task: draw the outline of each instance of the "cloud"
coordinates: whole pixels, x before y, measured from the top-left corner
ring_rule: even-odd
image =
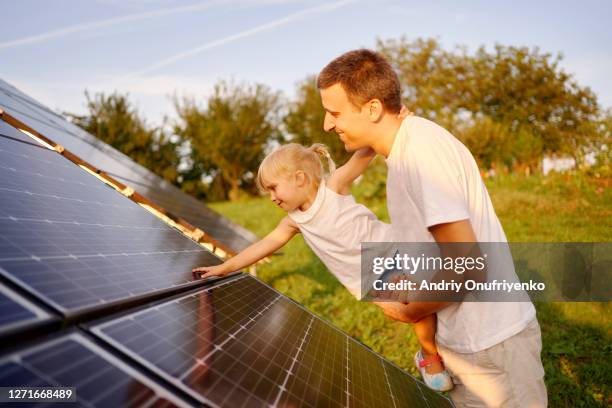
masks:
[[[36,99],[47,100],[53,100],[54,95],[61,91],[77,94],[84,100],[83,91],[87,90],[91,93],[103,92],[109,94],[116,91],[122,94],[138,95],[142,97],[166,97],[176,95],[195,96],[199,97],[209,95],[214,87],[216,79],[212,77],[169,75],[153,75],[155,76],[138,77],[124,84],[119,89],[113,81],[97,81],[94,85],[76,81],[66,82],[40,82],[22,79],[10,79],[12,83],[18,88],[31,95]]]
[[[157,75],[137,78],[123,85],[118,89],[111,81],[100,81],[93,84],[74,81],[68,82],[41,82],[24,79],[12,78],[10,82],[19,89],[53,110],[60,112],[66,111],[78,114],[86,114],[85,98],[84,93],[86,89],[92,94],[102,92],[108,95],[116,91],[122,94],[129,94],[128,99],[146,120],[153,125],[162,125],[164,116],[175,117],[174,105],[171,97],[194,97],[197,101],[202,101],[212,94],[216,78],[211,77],[167,75]]]
[[[55,38],[67,36],[78,32],[97,29],[115,25],[174,14],[198,11],[204,10],[222,2],[219,0],[212,0],[187,6],[183,6],[167,8],[133,14],[70,26],[55,30],[50,31],[43,33],[12,40],[0,42],[0,49],[16,47],[46,41]]]
[[[406,7],[396,6],[392,5],[394,6],[388,6],[387,9],[388,12],[394,15],[400,15],[410,17],[415,17],[419,15],[419,14],[416,9],[412,8],[410,9]]]
[[[154,75],[156,76],[137,77],[121,86],[120,92],[125,93],[127,92],[147,96],[160,96],[173,95],[174,93],[199,94],[207,92],[212,88],[214,83],[212,79],[193,76],[163,75]],[[110,92],[114,91],[113,82],[100,84],[90,89],[93,91],[101,91]]]
[[[454,18],[455,22],[459,23],[463,23],[467,21],[469,19],[470,15],[468,12],[459,12],[454,15]]]
[[[259,33],[273,29],[288,24],[312,14],[318,14],[334,10],[355,2],[357,0],[342,0],[336,2],[308,8],[262,25],[227,36],[204,44],[194,48],[190,49],[153,63],[142,69],[128,74],[117,80],[120,82],[142,75],[166,66],[209,50],[241,39],[250,37]]]

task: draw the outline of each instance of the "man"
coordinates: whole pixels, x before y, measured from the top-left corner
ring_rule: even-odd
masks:
[[[474,160],[467,148],[443,128],[428,120],[414,116],[398,118],[401,105],[399,80],[389,63],[378,53],[364,49],[346,52],[328,64],[321,72],[317,81],[326,115],[324,125],[325,131],[335,131],[349,152],[368,147],[385,157],[388,168],[387,203],[392,224],[402,230],[411,231],[411,239],[420,242],[507,242],[506,238]],[[541,336],[532,302],[430,302],[414,303],[380,302],[386,316],[406,322],[414,322],[432,313],[437,313],[438,323],[436,339],[439,352],[455,383],[451,396],[457,407],[544,407],[548,403],[543,379],[544,373],[540,358]]]

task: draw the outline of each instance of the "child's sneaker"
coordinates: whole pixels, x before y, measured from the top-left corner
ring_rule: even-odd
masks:
[[[430,388],[436,391],[448,391],[453,388],[453,384],[449,374],[446,370],[435,374],[430,374],[426,372],[426,367],[435,362],[442,362],[442,358],[438,355],[424,359],[421,349],[415,354],[414,361],[426,385]]]

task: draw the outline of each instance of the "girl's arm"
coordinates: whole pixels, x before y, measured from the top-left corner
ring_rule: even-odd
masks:
[[[340,194],[350,194],[350,188],[354,180],[362,174],[376,155],[376,152],[370,148],[363,148],[354,153],[347,163],[337,169],[332,173],[327,182],[329,188]]]
[[[242,269],[255,263],[274,252],[286,244],[293,236],[299,232],[297,225],[286,215],[281,221],[276,228],[262,239],[246,248],[238,254],[219,265],[213,266],[206,266],[195,268],[191,271],[195,276],[199,275],[203,278],[214,276],[222,276],[235,271]]]

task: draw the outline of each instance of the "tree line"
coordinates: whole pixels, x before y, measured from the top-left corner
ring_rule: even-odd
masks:
[[[543,52],[536,48],[496,45],[492,51],[482,47],[471,53],[465,46],[446,51],[435,39],[402,39],[378,40],[376,48],[385,55],[399,74],[404,104],[417,115],[433,120],[448,129],[469,148],[483,169],[496,168],[537,171],[544,155],[570,156],[580,165],[588,154],[595,155],[598,164],[609,167],[612,112],[601,107],[596,96],[589,88],[580,85],[559,66],[563,56]],[[205,102],[192,98],[173,99],[177,119],[158,127],[148,126],[128,100],[128,96],[119,93],[90,95],[86,91],[87,115],[68,114],[76,124],[194,196],[209,200],[237,199],[242,194],[255,193],[254,175],[267,150],[278,144],[293,141],[305,144],[320,142],[328,145],[337,164],[349,158],[336,135],[323,132],[324,114],[313,74],[297,83],[295,98],[291,101],[263,84],[250,84],[219,81]]]

